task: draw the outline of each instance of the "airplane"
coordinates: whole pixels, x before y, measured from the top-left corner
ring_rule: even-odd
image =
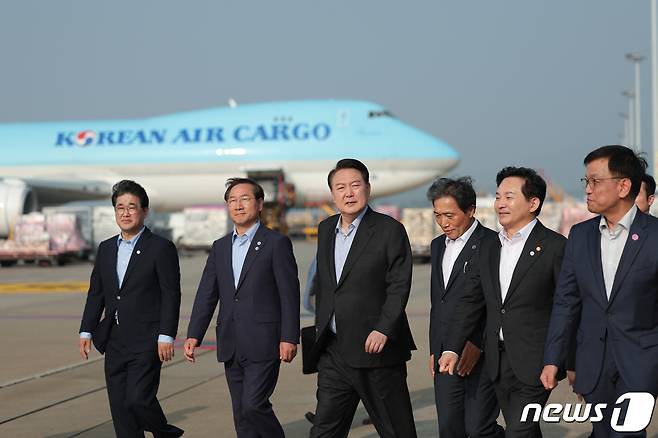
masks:
[[[328,201],[330,197],[326,175],[339,159],[349,157],[361,159],[369,167],[373,198],[401,192],[421,185],[453,169],[460,162],[457,152],[446,143],[395,118],[390,111],[375,103],[355,100],[303,100],[235,105],[184,112],[140,119],[84,121],[48,123],[0,123],[0,146],[5,153],[0,156],[0,234],[5,237],[18,215],[46,206],[75,201],[108,198],[114,183],[122,179],[132,179],[143,185],[149,194],[150,206],[160,212],[179,210],[187,206],[222,202],[225,179],[261,171],[282,171],[287,182],[294,184],[297,204]]]

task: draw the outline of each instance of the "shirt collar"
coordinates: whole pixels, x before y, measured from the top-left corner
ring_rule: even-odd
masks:
[[[634,203],[629,210],[622,218],[617,224],[620,228],[616,227],[614,232],[611,232],[608,227],[607,221],[602,214],[599,225],[599,229],[602,233],[605,229],[610,234],[618,235],[621,231],[621,228],[629,230],[636,216],[638,209]]]
[[[366,206],[362,211],[353,221],[348,227],[348,233],[350,232],[349,231],[357,229],[358,227],[369,207],[366,204]],[[342,216],[339,216],[335,229],[335,233],[341,232],[341,226]]]
[[[500,229],[499,236],[501,244],[505,242],[511,242],[517,240],[526,240],[532,231],[532,230],[538,221],[536,218],[522,228],[513,235],[511,239],[507,237],[507,234],[504,229]]]
[[[247,237],[249,241],[253,240],[253,238],[260,225],[260,221],[258,220],[255,224],[250,227],[244,234],[243,236],[248,236]],[[236,228],[234,227],[232,238],[232,242],[234,242],[237,238],[241,238],[242,236],[240,236],[237,232]]]
[[[460,236],[456,239],[453,240],[446,236],[445,243],[446,247],[449,243],[452,243],[460,241],[466,242],[468,241],[475,230],[478,224],[478,223],[477,219],[475,219],[469,228]]]
[[[119,246],[123,241],[123,243],[132,244],[136,244],[137,241],[144,231],[146,227],[144,225],[140,230],[132,239],[128,240],[127,240],[123,238],[121,233],[119,233],[117,243]]]

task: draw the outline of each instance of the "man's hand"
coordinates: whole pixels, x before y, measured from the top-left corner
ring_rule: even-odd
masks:
[[[443,352],[438,362],[439,366],[439,372],[443,374],[449,373],[449,375],[453,375],[456,366],[458,362],[459,357],[456,353],[450,352]]]
[[[87,360],[88,359],[88,355],[91,349],[91,339],[84,338],[80,338],[79,341],[79,347],[80,355],[81,355],[83,359]]]
[[[280,354],[280,360],[289,363],[294,359],[297,353],[297,345],[290,343],[281,341],[279,346]]]
[[[573,388],[575,384],[576,378],[576,371],[573,371],[567,370],[567,376],[568,382],[573,391],[577,396],[578,401],[582,402],[583,398],[582,394],[577,393]]]
[[[462,352],[457,368],[458,374],[462,377],[466,376],[470,374],[477,363],[481,355],[481,350],[476,345],[469,341],[467,341]]]
[[[174,355],[174,345],[172,341],[172,343],[166,342],[158,342],[158,354],[161,361],[162,362],[170,361]]]
[[[198,340],[195,338],[187,338],[184,344],[184,354],[188,362],[193,363],[195,362],[195,354],[194,356],[195,349],[199,344]]]
[[[552,390],[559,384],[556,378],[558,371],[558,367],[554,365],[545,365],[540,376],[540,380],[546,390]]]
[[[436,361],[435,363],[435,358],[434,354],[431,354],[430,356],[429,365],[430,373],[433,379],[435,376],[435,367]]]
[[[370,354],[377,353],[375,354],[381,353],[387,341],[387,336],[380,332],[373,330],[369,335],[366,340],[365,345],[365,351]]]

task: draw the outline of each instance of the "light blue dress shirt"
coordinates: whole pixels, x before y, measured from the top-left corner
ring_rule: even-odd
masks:
[[[251,243],[260,225],[260,221],[258,221],[248,229],[244,234],[240,236],[235,228],[234,229],[232,237],[232,264],[234,280],[234,284],[237,290],[238,284],[245,259]]]
[[[335,230],[335,245],[334,256],[336,280],[337,284],[339,282],[348,255],[359,225],[368,209],[367,205],[348,227],[347,233],[344,233],[341,227],[342,217],[339,218]],[[335,312],[332,316],[330,323],[330,330],[334,333],[336,333],[336,327]]]
[[[138,241],[145,229],[145,227],[143,227],[132,239],[128,240],[124,239],[120,233],[117,239],[118,250],[117,255],[117,275],[119,290],[122,286],[123,282],[132,253]],[[171,336],[160,334],[158,338],[158,342],[172,343],[175,341]],[[85,332],[80,332],[80,338],[91,339],[91,333]],[[118,311],[115,312],[115,317],[117,324],[119,324]]]

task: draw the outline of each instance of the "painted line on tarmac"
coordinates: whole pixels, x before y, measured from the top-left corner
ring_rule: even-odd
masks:
[[[99,361],[103,359],[103,355],[98,357],[90,360],[56,368],[52,369],[39,373],[0,384],[0,389],[4,389],[8,387],[45,377],[71,370],[79,367],[88,365]]]
[[[8,283],[0,284],[0,294],[35,294],[58,293],[86,293],[89,288],[89,282],[77,281],[65,281],[63,282],[26,282]]]
[[[29,416],[59,405],[81,398],[106,389],[106,385],[101,386],[52,403],[6,419],[0,419],[0,425],[1,425]],[[206,382],[224,375],[224,372],[206,379],[203,381],[165,397],[161,400],[174,396],[201,385]],[[162,366],[162,370],[183,363],[187,363],[187,359],[182,359]],[[76,436],[82,433],[96,428],[107,423],[107,421],[100,424],[98,424],[89,429],[82,431],[70,436]],[[197,357],[207,354],[211,351],[209,350],[198,353]]]
[[[57,374],[95,363],[103,359],[103,355],[98,357],[85,361],[47,370],[33,375],[2,383],[0,383],[0,390],[19,384]],[[217,349],[216,344],[216,340],[212,339],[205,340],[204,338],[201,345],[196,349],[205,351],[206,350],[213,351]],[[182,349],[184,345],[184,339],[175,339],[175,348],[179,348]]]

